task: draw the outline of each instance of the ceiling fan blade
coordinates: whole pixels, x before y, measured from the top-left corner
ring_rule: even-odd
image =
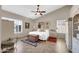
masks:
[[[37,13],[34,14],[37,15]]]
[[[34,12],[40,12],[38,11],[31,11]]]
[[[46,13],[46,11],[40,11],[40,13]]]
[[[43,15],[41,12],[40,15]]]

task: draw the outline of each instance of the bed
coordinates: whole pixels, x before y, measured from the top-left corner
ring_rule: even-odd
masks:
[[[49,30],[44,30],[46,31],[35,31],[29,32],[29,35],[39,35],[39,39],[42,40],[47,40],[49,36]]]

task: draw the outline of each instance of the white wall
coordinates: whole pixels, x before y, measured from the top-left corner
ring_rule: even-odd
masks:
[[[53,29],[56,30],[56,20],[68,20],[68,19],[70,16],[70,11],[72,6],[68,6],[70,5],[66,6],[57,10],[46,15],[39,18],[35,20],[36,26],[37,28],[37,24],[40,22],[49,22],[49,29]],[[62,34],[61,36],[63,36]]]
[[[78,47],[79,43],[79,42],[77,38],[73,37],[73,33],[74,35],[73,31],[72,32],[72,52],[74,53],[78,53],[79,51],[79,45]],[[75,15],[79,14],[79,5],[74,5],[74,7],[73,5],[70,13],[70,18],[71,16],[73,21],[75,19],[73,19]],[[72,30],[73,30],[73,25],[72,26]]]
[[[79,14],[79,5],[73,5],[70,12],[70,17],[73,17],[77,14]]]
[[[73,36],[73,31],[72,30],[73,28],[72,21],[68,21],[68,28],[67,39],[66,40],[67,46],[69,49],[70,50],[73,52],[77,52],[75,51],[79,52],[79,47],[78,49],[77,41],[79,43]],[[70,11],[70,16],[72,19],[73,21],[74,16],[77,14],[79,14],[79,5],[73,5]]]
[[[27,35],[30,30],[31,32],[32,26],[32,20],[26,17],[24,17],[20,15],[19,15],[9,12],[2,10],[1,9],[1,14],[0,15],[3,17],[12,18],[13,19],[22,20],[23,22],[23,29],[22,27],[23,31],[22,33],[13,35],[13,37],[19,37]],[[25,22],[31,23],[30,24],[30,28],[29,29],[25,29]],[[2,34],[1,33],[1,35],[2,35]]]

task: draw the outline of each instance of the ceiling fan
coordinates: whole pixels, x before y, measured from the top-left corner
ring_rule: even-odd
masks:
[[[31,11],[35,13],[35,15],[39,15],[37,14],[42,15],[44,15],[42,14],[47,12],[42,10],[42,12],[39,7],[41,6],[39,5],[37,5],[37,7],[36,11]]]

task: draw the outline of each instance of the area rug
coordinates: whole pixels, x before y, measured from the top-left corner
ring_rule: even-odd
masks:
[[[22,42],[33,46],[36,47],[37,47],[37,43],[39,42],[34,42],[27,40],[21,40]]]

